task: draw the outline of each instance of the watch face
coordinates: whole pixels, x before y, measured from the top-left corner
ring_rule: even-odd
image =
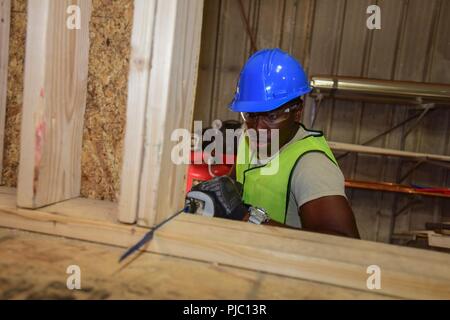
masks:
[[[265,211],[264,209],[258,208],[250,207],[250,216],[249,221],[252,223],[257,224],[261,224],[266,221],[268,220],[268,216]]]

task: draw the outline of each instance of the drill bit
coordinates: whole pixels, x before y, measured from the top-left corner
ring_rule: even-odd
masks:
[[[160,223],[151,230],[145,234],[141,240],[131,247],[120,257],[119,262],[119,263],[135,252],[137,251],[146,244],[152,239],[155,232],[165,224],[171,220],[179,215],[187,209],[187,207],[179,211]]]

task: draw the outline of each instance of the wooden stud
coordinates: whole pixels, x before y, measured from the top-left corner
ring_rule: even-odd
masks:
[[[330,286],[310,281],[285,277],[233,267],[214,265],[210,263],[156,254],[142,254],[127,269],[117,263],[117,258],[122,252],[123,248],[102,245],[95,243],[0,228],[0,259],[2,266],[2,278],[9,280],[2,283],[2,297],[14,300],[25,298],[46,299],[67,296],[67,288],[63,286],[56,288],[52,287],[51,291],[44,289],[48,284],[60,279],[59,273],[75,260],[82,269],[82,287],[96,289],[72,290],[69,295],[77,300],[90,299],[102,299],[107,294],[109,299],[202,299],[206,300],[223,299],[358,299],[385,299],[390,297],[370,292]],[[26,281],[28,289],[17,290],[17,285]],[[45,259],[41,258],[45,251]]]
[[[145,128],[145,112],[147,105],[150,72],[151,68],[152,47],[154,31],[156,0],[136,0],[134,3],[134,10],[133,27],[131,43],[130,71],[128,81],[127,122],[124,145],[124,152],[121,176],[121,186],[119,206],[119,218],[121,222],[130,223],[134,223],[137,218],[143,151]]]
[[[134,116],[127,121],[126,144],[131,142],[135,146],[126,146],[125,150],[119,213],[119,220],[125,222],[134,222],[138,216],[138,222],[142,225],[151,226],[161,221],[174,212],[182,208],[184,202],[186,165],[174,165],[171,159],[171,151],[175,143],[171,141],[171,135],[174,129],[185,129],[190,130],[192,122],[201,36],[203,0],[190,1],[158,0],[153,5],[145,0],[135,0],[136,7],[145,10],[142,17],[138,19],[133,31],[133,42],[143,34],[153,34],[152,39],[142,44],[142,48],[133,48],[130,95],[128,102],[146,98],[145,106],[139,102],[139,108],[128,112]],[[148,87],[135,88],[134,76],[137,61],[143,62],[139,73],[144,74],[143,78],[148,78]],[[129,104],[128,109],[135,107]],[[149,63],[145,63],[149,57]]]
[[[11,6],[10,0],[0,0],[0,172],[2,172],[4,136],[4,131],[6,111],[7,93],[7,81],[9,49],[10,20]],[[0,174],[0,185],[2,182],[2,175]]]
[[[81,176],[81,149],[83,125],[87,88],[89,41],[89,23],[91,7],[91,0],[29,0],[28,5],[28,18],[24,84],[24,99],[21,135],[21,147],[18,186],[18,205],[22,207],[35,208],[79,196]],[[71,18],[80,19],[80,29],[69,29],[69,22],[77,22]],[[71,5],[78,6],[80,12],[69,10]]]

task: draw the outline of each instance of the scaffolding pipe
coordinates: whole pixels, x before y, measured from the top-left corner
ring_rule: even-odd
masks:
[[[359,99],[363,100],[367,99],[375,102],[392,101],[398,103],[424,104],[431,103],[450,105],[450,85],[433,83],[425,83],[406,81],[402,81],[382,80],[352,77],[322,76],[312,76],[311,85],[314,88],[313,95],[322,94],[326,97],[328,96],[345,99]]]

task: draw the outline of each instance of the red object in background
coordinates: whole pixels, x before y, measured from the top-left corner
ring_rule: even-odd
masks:
[[[191,151],[191,162],[188,168],[187,181],[186,192],[189,192],[191,190],[192,186],[200,182],[207,181],[213,178],[210,173],[209,166],[203,159],[203,151]],[[232,164],[212,164],[210,167],[212,173],[216,176],[223,176],[228,174],[232,168]],[[202,164],[194,164],[194,159],[202,159]],[[222,163],[226,163],[225,162],[226,155],[224,155]],[[227,155],[230,157],[236,157],[233,155]]]
[[[234,165],[226,163],[235,163],[237,155],[238,138],[234,136],[234,143],[227,148],[226,145],[224,149],[219,151],[222,158],[222,164],[213,164],[209,166],[204,160],[209,158],[209,154],[204,154],[202,150],[191,151],[191,155],[190,164],[188,170],[186,192],[191,190],[192,186],[200,182],[207,181],[213,178],[210,172],[215,176],[223,176],[228,174]],[[229,129],[236,130],[241,128],[241,122],[234,120],[226,120],[221,123],[220,130],[223,136],[223,141],[226,141],[226,130]],[[209,145],[210,141],[203,141],[201,148],[203,151]],[[199,162],[200,158],[202,163],[196,164],[193,162]],[[203,130],[203,135],[208,128]],[[212,151],[217,153],[217,150]]]
[[[450,189],[446,188],[416,188],[414,189],[422,192],[437,193],[446,195],[450,195]]]

